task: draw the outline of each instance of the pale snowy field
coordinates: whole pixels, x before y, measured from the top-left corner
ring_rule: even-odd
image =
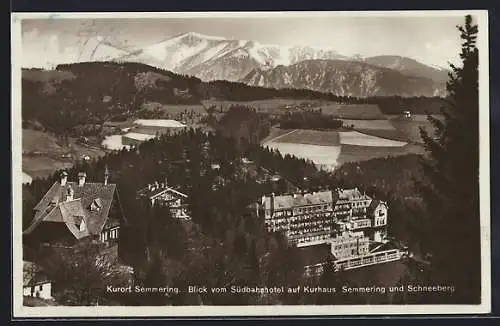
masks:
[[[355,131],[351,131],[347,132],[339,132],[340,140],[340,144],[351,145],[363,146],[372,147],[401,147],[407,145],[407,142],[402,142],[378,137],[365,134]]]
[[[134,121],[134,124],[137,125],[145,126],[158,127],[181,128],[186,127],[186,125],[185,125],[180,122],[175,120],[159,119],[139,119]]]
[[[112,135],[105,137],[105,138],[102,143],[102,147],[112,150],[120,150],[124,148],[128,148],[130,146],[124,145],[123,146],[122,139],[122,135]]]
[[[321,167],[325,168],[330,167],[332,169],[338,165],[337,160],[340,154],[341,150],[341,146],[324,146],[305,144],[299,144],[275,142],[270,142],[262,145],[271,149],[276,149],[283,155],[287,154],[297,156],[295,157],[311,160],[315,164]]]

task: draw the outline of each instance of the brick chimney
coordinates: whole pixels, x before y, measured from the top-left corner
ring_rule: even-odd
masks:
[[[86,173],[84,172],[79,172],[78,175],[78,184],[80,187],[84,185],[85,183],[86,177]]]
[[[68,173],[65,171],[63,171],[60,176],[60,180],[61,186],[65,186],[67,181]]]

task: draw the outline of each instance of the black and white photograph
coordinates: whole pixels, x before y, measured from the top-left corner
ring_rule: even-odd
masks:
[[[487,313],[491,308],[490,253],[488,13],[480,10],[444,11],[99,13],[12,13],[12,165],[13,213],[12,217],[14,313],[20,316],[184,316],[434,314]]]

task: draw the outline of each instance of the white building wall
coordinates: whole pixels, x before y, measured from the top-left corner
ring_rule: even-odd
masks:
[[[51,283],[44,283],[33,286],[27,286],[23,288],[23,295],[26,296],[37,297],[43,299],[52,299],[51,290]]]

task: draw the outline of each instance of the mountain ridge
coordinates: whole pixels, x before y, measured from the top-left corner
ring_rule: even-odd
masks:
[[[445,96],[445,85],[423,77],[407,76],[396,70],[373,65],[360,61],[326,60],[307,60],[288,66],[278,66],[270,70],[254,69],[242,79],[242,82],[253,86],[283,88],[309,89],[321,92],[332,93],[339,96],[367,97],[376,96],[402,96],[406,97],[419,96]]]
[[[384,94],[407,96],[425,96],[442,95],[443,86],[448,77],[448,72],[428,66],[410,58],[394,55],[386,55],[371,57],[364,57],[360,54],[349,57],[341,54],[330,47],[326,48],[293,45],[285,46],[265,44],[251,40],[240,40],[202,34],[195,32],[187,32],[178,34],[147,46],[128,48],[116,45],[103,37],[95,36],[85,42],[72,62],[93,61],[137,62],[184,75],[194,76],[204,81],[224,80],[236,82],[250,82],[250,85],[262,85],[273,88],[304,88],[329,92],[339,95],[350,94],[357,96]],[[381,68],[391,69],[408,77],[402,84],[411,84],[415,76],[430,79],[437,84],[433,86],[421,86],[432,82],[417,82],[414,90],[406,89],[400,95],[389,89],[385,89],[383,85],[379,86],[380,91],[375,90],[375,85],[368,89],[345,90],[353,87],[340,85],[342,80],[353,80],[366,79],[366,76],[356,75],[357,71],[352,71],[341,79],[335,87],[325,88],[315,81],[310,84],[297,81],[286,83],[282,81],[287,76],[270,78],[265,76],[283,71],[283,66],[292,66],[309,60],[332,60],[331,65],[337,65],[339,60],[349,62],[360,62]],[[258,74],[267,81],[256,80],[248,77]],[[304,78],[312,80],[318,71],[310,71],[311,76]],[[371,83],[371,80],[364,80],[364,84]],[[329,80],[322,83],[327,85]],[[425,91],[419,94],[420,90]]]

